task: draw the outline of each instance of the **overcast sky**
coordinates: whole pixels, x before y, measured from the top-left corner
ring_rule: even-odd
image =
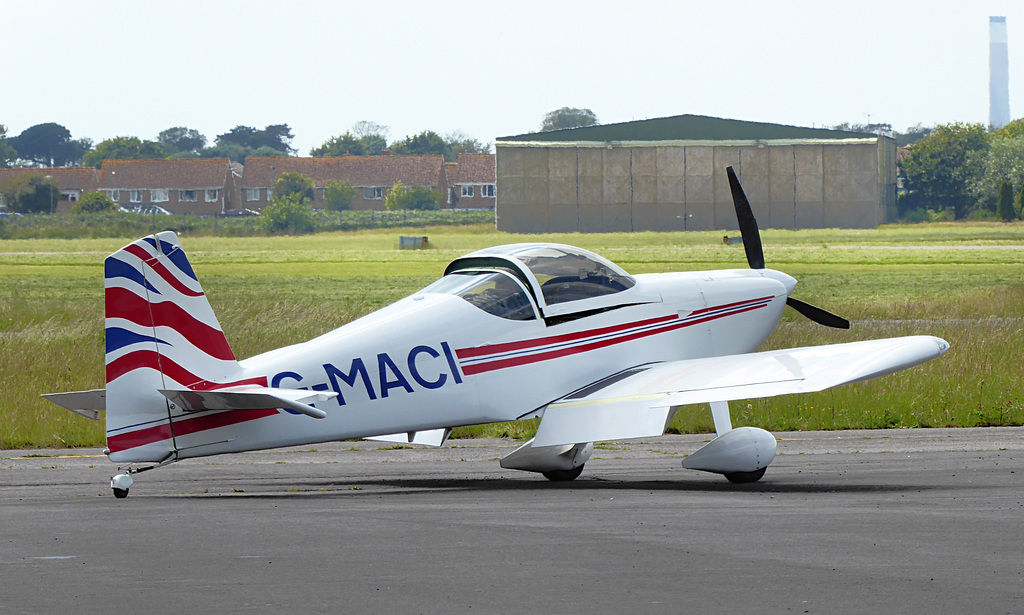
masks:
[[[300,156],[363,119],[387,125],[391,141],[428,129],[444,134],[457,130],[481,141],[537,130],[544,113],[565,106],[590,108],[603,124],[688,113],[805,126],[886,121],[899,131],[917,123],[988,122],[989,15],[1008,17],[1011,117],[1024,117],[1024,2],[988,0],[838,1],[559,1],[283,1],[0,0],[0,121],[12,136],[37,123],[58,122],[74,136],[100,140],[124,134],[152,139],[164,128],[182,125],[200,130],[210,141],[239,124],[256,127],[288,123]]]

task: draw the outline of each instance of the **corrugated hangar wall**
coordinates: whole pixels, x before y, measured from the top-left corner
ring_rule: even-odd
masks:
[[[735,167],[761,228],[872,228],[895,219],[896,173],[894,140],[882,136],[862,139],[769,141],[746,144],[666,142],[599,143],[497,142],[497,228],[509,232],[613,232],[655,230],[733,230],[737,227],[725,167]]]

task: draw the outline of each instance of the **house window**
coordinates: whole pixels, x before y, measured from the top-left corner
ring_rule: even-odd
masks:
[[[74,190],[67,190],[61,192],[61,200],[67,200],[71,202],[77,202],[80,195],[80,191]]]
[[[215,189],[206,189],[205,192],[205,202],[216,202],[218,199],[219,190]]]
[[[194,190],[179,190],[178,198],[179,202],[193,202],[197,201],[197,192]]]
[[[143,190],[130,190],[130,203],[142,203],[142,196]]]
[[[481,196],[491,198],[495,198],[495,185],[491,184],[481,186]]]
[[[474,197],[474,186],[466,186],[462,186],[461,195],[463,197]]]
[[[119,196],[119,190],[107,190],[106,192],[109,197],[112,201],[118,202],[120,197]]]
[[[169,199],[169,189],[154,189],[150,191],[150,198],[151,202],[167,202]]]
[[[246,201],[258,201],[259,199],[260,192],[259,188],[246,188]]]
[[[383,198],[382,189],[381,187],[371,187],[364,190],[363,198],[367,200],[378,200]]]

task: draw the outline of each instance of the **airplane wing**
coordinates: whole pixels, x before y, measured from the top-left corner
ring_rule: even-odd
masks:
[[[911,367],[942,355],[950,347],[943,339],[929,336],[905,337],[668,362],[635,367],[595,383],[546,406],[533,447],[562,445],[605,440],[655,436],[663,434],[675,406],[698,403],[709,403],[819,391],[840,385],[869,380]]]

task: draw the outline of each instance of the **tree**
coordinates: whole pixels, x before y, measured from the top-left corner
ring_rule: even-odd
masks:
[[[1000,186],[997,204],[997,213],[1002,220],[1008,222],[1016,219],[1016,213],[1014,209],[1014,190],[1012,184],[1005,180]]]
[[[426,130],[414,136],[406,136],[404,140],[391,144],[390,148],[391,154],[402,155],[422,155],[439,154],[445,157],[449,152],[449,148],[447,143],[440,135],[433,131]]]
[[[332,211],[339,211],[351,209],[353,199],[357,191],[349,180],[340,181],[328,180],[325,191],[325,208]]]
[[[389,210],[436,210],[442,196],[439,192],[423,187],[413,187],[407,186],[402,182],[398,180],[385,196],[385,207]]]
[[[974,151],[968,156],[967,167],[979,170],[970,175],[969,191],[978,206],[993,212],[997,211],[996,203],[1002,182],[1009,182],[1014,191],[1018,192],[1024,189],[1024,135],[1001,137],[998,131],[991,134],[991,144],[987,149]]]
[[[257,150],[264,147],[270,148],[284,157],[293,154],[297,151],[289,146],[294,137],[287,123],[279,125],[269,125],[262,130],[246,126],[239,125],[226,133],[216,136],[216,146],[231,144]]]
[[[581,108],[562,107],[562,108],[546,113],[542,121],[540,130],[543,132],[557,130],[589,126],[595,125],[599,124],[598,118],[591,109]]]
[[[59,185],[55,179],[41,174],[35,175],[23,175],[4,183],[0,188],[0,195],[10,211],[17,213],[50,213],[54,211],[56,203],[60,196]]]
[[[194,129],[190,129],[183,126],[169,128],[160,132],[156,141],[161,144],[166,151],[171,154],[197,154],[206,146],[207,138]]]
[[[304,202],[299,194],[280,195],[276,194],[272,198],[271,203],[262,209],[259,223],[267,230],[271,232],[287,231],[300,233],[312,231],[313,226],[312,219],[312,208]]]
[[[0,124],[0,168],[5,168],[9,166],[11,162],[17,159],[18,154],[16,150],[8,143],[6,126]]]
[[[314,181],[309,177],[297,172],[287,172],[281,174],[274,183],[273,192],[274,196],[297,196],[302,203],[314,200]]]
[[[956,218],[964,217],[973,202],[968,188],[971,181],[981,170],[978,164],[968,165],[971,152],[985,151],[988,146],[988,138],[983,124],[952,123],[937,126],[932,133],[910,146],[906,157],[901,161],[901,170],[907,189],[918,193],[921,200],[929,209],[938,210],[949,208],[954,209]]]
[[[122,136],[102,141],[91,151],[85,154],[82,159],[84,165],[100,167],[104,159],[126,159],[130,160],[143,159],[162,159],[167,157],[161,145],[155,141],[142,140],[136,137]]]
[[[459,153],[489,153],[491,150],[491,143],[484,144],[479,141],[460,131],[456,130],[449,133],[445,136],[445,140],[448,146],[448,150],[446,156],[446,160],[450,162],[457,161]]]
[[[365,120],[356,123],[353,127],[351,132],[355,135],[363,146],[365,155],[378,155],[385,149],[387,149],[387,137],[390,130],[388,126]]]
[[[72,140],[70,131],[62,125],[54,123],[45,123],[36,125],[26,129],[9,143],[17,152],[19,158],[44,166],[52,167],[57,166],[64,166],[77,162],[88,149],[89,140]]]
[[[71,210],[74,213],[101,213],[111,211],[116,211],[120,208],[111,198],[103,192],[85,192]]]
[[[309,155],[315,157],[331,157],[349,155],[355,155],[357,156],[365,154],[365,148],[361,140],[357,138],[349,131],[341,135],[333,137],[324,142],[321,146],[310,150]]]

